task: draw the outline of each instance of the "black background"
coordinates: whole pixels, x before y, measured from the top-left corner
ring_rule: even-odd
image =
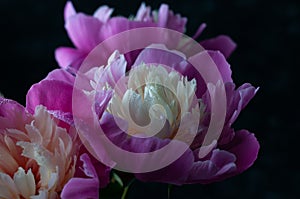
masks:
[[[253,166],[243,174],[221,182],[208,185],[188,185],[172,188],[171,198],[260,198],[271,199],[300,197],[300,186],[299,146],[300,121],[298,105],[299,80],[298,71],[299,66],[300,6],[297,1],[286,0],[282,2],[278,2],[270,0],[261,1],[257,0],[242,0],[214,1],[204,0],[198,1],[187,0],[179,1],[144,1],[157,10],[162,2],[168,3],[175,12],[188,17],[187,34],[191,36],[202,22],[206,22],[208,26],[200,38],[200,40],[222,34],[230,35],[239,46],[229,59],[233,72],[233,78],[238,86],[247,81],[260,88],[260,90],[241,115],[235,125],[236,129],[246,128],[255,133],[261,145],[258,159]],[[64,29],[63,12],[65,1],[59,0],[25,0],[0,0],[0,7],[1,57],[0,90],[4,96],[24,104],[27,91],[33,83],[40,81],[49,72],[57,67],[54,57],[54,50],[60,46],[72,46]],[[129,1],[115,0],[110,1],[90,0],[73,0],[76,10],[91,14],[101,5],[106,4],[115,9],[114,14],[128,16],[136,13],[141,1],[133,0]],[[147,184],[135,182],[129,192],[127,198],[167,198],[167,185],[153,183]]]

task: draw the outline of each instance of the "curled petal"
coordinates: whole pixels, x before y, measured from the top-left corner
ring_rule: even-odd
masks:
[[[236,164],[235,166],[236,157],[231,153],[223,150],[215,149],[212,153],[210,158],[207,160],[202,161],[198,161],[194,163],[189,176],[187,183],[208,183],[221,180],[225,178],[225,176],[232,175],[236,170]]]
[[[94,199],[98,199],[99,197],[99,183],[97,174],[91,160],[87,154],[82,154],[80,158],[83,163],[83,170],[86,175],[87,176],[91,178],[76,178],[76,177],[69,180],[68,182],[64,187],[61,194],[61,198],[64,199],[72,198],[76,199],[89,198]]]
[[[229,37],[225,35],[221,35],[219,36],[211,39],[205,40],[199,43],[206,49],[209,50],[217,50],[221,52],[225,57],[226,58],[228,58],[233,51],[234,51],[236,47],[236,43]]]
[[[241,173],[247,169],[253,164],[257,157],[260,146],[258,142],[253,133],[248,132],[250,131],[245,130],[241,130],[237,132],[236,133],[234,138],[232,141],[226,148],[229,152],[235,154],[235,155],[237,159],[235,163],[236,163],[237,167],[237,173]]]

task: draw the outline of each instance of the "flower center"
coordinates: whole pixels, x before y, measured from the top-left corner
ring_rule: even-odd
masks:
[[[115,92],[111,100],[108,108],[108,112],[128,122],[128,128],[127,133],[134,136],[144,137],[155,136],[162,138],[172,138],[176,133],[182,117],[185,113],[190,112],[193,107],[193,102],[196,85],[196,81],[194,80],[188,81],[186,77],[182,77],[179,73],[173,70],[168,73],[167,69],[160,65],[156,66],[152,65],[141,64],[141,65],[132,69],[126,77],[127,83],[127,89],[123,95]]]

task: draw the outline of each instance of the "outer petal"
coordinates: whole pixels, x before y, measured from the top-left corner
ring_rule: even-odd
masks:
[[[160,139],[156,137],[144,138],[128,137],[128,134],[122,131],[115,122],[116,117],[115,119],[111,114],[105,113],[101,119],[101,127],[104,131],[106,135],[114,144],[123,149],[131,152],[138,153],[142,153],[153,152],[158,150],[167,145],[171,141],[166,139]],[[184,183],[190,170],[194,160],[194,158],[191,150],[187,149],[184,154],[168,166],[162,169],[153,172],[136,174],[137,178],[143,181],[152,181],[170,183],[179,185]],[[128,163],[134,165],[137,169],[141,168],[145,168],[144,166],[150,160],[145,159],[135,163]],[[167,159],[167,154],[157,157],[153,154],[152,158],[158,160],[163,161]],[[183,144],[178,141],[178,143],[175,153]],[[152,163],[158,165],[159,162]],[[123,129],[125,127],[120,127]],[[122,158],[126,157],[119,157]]]
[[[73,68],[78,69],[80,65],[86,56],[86,53],[76,49],[67,47],[60,47],[55,50],[55,58],[61,68],[66,68],[70,66],[75,67]]]
[[[236,167],[235,163],[236,157],[232,154],[226,151],[215,149],[212,153],[211,157],[207,160],[195,162],[188,178],[187,183],[208,183],[219,180],[224,179],[224,176],[232,175],[233,172],[236,171]]]
[[[88,155],[87,154],[83,154],[80,158],[83,163],[83,168],[86,175],[87,176],[91,178],[74,178],[70,179],[66,185],[64,187],[61,194],[61,198],[70,199],[68,198],[80,199],[85,198],[98,199],[99,197],[99,183],[97,174],[93,165]]]
[[[65,6],[64,11],[64,19],[66,22],[68,18],[76,14],[76,11],[71,1],[68,1]]]
[[[247,169],[253,164],[257,157],[260,146],[258,142],[253,133],[251,133],[246,130],[241,130],[237,132],[236,132],[235,136],[231,143],[227,145],[229,146],[223,147],[231,153],[235,154],[237,161],[235,162],[237,166],[237,173],[240,173]]]
[[[62,81],[68,84],[73,85],[75,80],[75,76],[71,75],[70,73],[63,69],[56,69],[52,71],[47,75],[48,76],[44,79],[51,80],[55,80]]]
[[[26,97],[26,107],[29,112],[34,113],[35,107],[38,105],[42,105],[46,106],[48,110],[53,111],[59,111],[53,115],[64,121],[67,120],[66,123],[70,119],[68,113],[71,114],[72,112],[72,96],[73,86],[62,81],[54,80],[44,80],[39,83],[33,85],[29,90]]]
[[[221,35],[219,36],[211,39],[205,40],[199,43],[206,49],[209,50],[218,50],[226,57],[224,58],[228,58],[233,51],[234,51],[236,47],[236,43],[229,37],[225,35]]]
[[[145,173],[135,174],[136,178],[142,181],[147,182],[157,182],[168,183],[177,185],[181,185],[185,183],[194,161],[194,158],[191,150],[187,150],[181,157],[174,162],[168,166],[159,170],[153,172]]]
[[[197,60],[200,64],[197,67],[201,67],[203,66],[211,68],[213,68],[217,67],[218,71],[219,71],[224,83],[227,82],[232,82],[230,65],[227,62],[224,56],[221,52],[217,51],[202,51],[190,58],[190,59],[194,59],[195,56]],[[203,95],[207,89],[206,84],[203,79],[202,76],[196,68],[196,66],[191,65],[191,64],[186,61],[183,61],[178,64],[174,66],[174,69],[178,71],[185,76],[186,76],[190,79],[191,79],[195,78],[197,82],[197,87],[196,96],[201,99]]]
[[[28,123],[32,120],[32,116],[27,112],[23,106],[16,102],[12,100],[7,99],[0,97],[0,129],[12,128],[15,129],[23,130],[24,128],[24,124]]]
[[[87,51],[87,52],[91,51],[94,47],[100,43],[100,38],[99,34],[103,23],[99,20],[98,19],[91,16],[87,16],[83,14],[79,13],[79,14],[69,17],[67,21],[66,22],[65,27],[67,31],[69,36],[77,48],[83,51]]]

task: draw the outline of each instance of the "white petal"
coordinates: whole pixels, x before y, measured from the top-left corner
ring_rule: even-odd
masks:
[[[24,169],[20,167],[19,167],[18,171],[14,174],[14,182],[21,195],[25,198],[29,198],[31,196],[35,194],[36,188],[35,180],[32,172],[30,168],[26,174]]]

